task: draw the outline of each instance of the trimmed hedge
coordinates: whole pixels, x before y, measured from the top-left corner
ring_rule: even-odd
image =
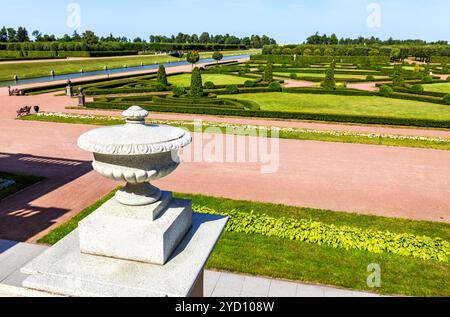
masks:
[[[246,213],[235,210],[229,211],[217,211],[211,208],[194,204],[192,211],[205,214],[229,216],[229,220],[226,227],[226,232],[232,232],[250,234],[260,234],[265,236],[298,241],[314,244],[325,245],[336,249],[355,250],[361,250],[377,254],[388,253],[424,260],[432,260],[446,263],[450,262],[450,243],[442,239],[415,235],[407,233],[396,233],[346,226],[338,226],[305,219],[277,218],[271,217],[264,214]]]
[[[198,114],[213,115],[238,116],[245,117],[268,118],[321,121],[359,123],[366,124],[409,126],[444,128],[450,128],[450,120],[437,120],[425,119],[403,118],[372,116],[333,114],[308,113],[304,112],[288,112],[262,111],[252,111],[210,108],[210,109],[192,107],[175,109],[172,107],[163,107],[142,105],[146,110],[158,112],[166,112]],[[128,103],[105,103],[96,102],[87,104],[87,108],[100,109],[114,109],[125,110],[131,105]]]

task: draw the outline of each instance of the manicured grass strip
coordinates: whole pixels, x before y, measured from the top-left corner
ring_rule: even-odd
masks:
[[[325,142],[334,142],[360,144],[378,145],[404,147],[423,148],[445,150],[450,150],[450,139],[393,135],[373,134],[356,133],[350,132],[328,131],[297,129],[288,129],[282,128],[279,132],[279,138],[283,139],[306,140],[311,140]],[[124,121],[118,118],[101,116],[77,115],[63,114],[57,113],[53,114],[33,115],[21,118],[21,120],[38,121],[61,123],[83,124],[94,125],[117,125],[124,124]],[[236,135],[272,136],[271,131],[265,132],[268,127],[262,127],[263,130],[259,130],[258,127],[250,128],[247,126],[204,122],[201,131],[209,133],[220,133]],[[179,121],[150,120],[149,123],[166,124],[184,128],[192,132],[194,131],[199,132],[195,127],[193,122]]]
[[[217,74],[202,74],[203,84],[209,81],[214,83],[216,85],[233,85],[231,84],[239,85],[243,84],[249,79],[237,76]],[[181,74],[183,75],[170,76],[168,79],[170,84],[174,86],[190,87],[191,83],[191,74]]]
[[[430,92],[446,93],[450,94],[450,82],[446,83],[439,83],[423,85],[425,90],[425,91]]]
[[[207,267],[213,269],[273,277],[305,282],[336,286],[365,291],[372,291],[384,294],[398,294],[412,296],[450,296],[450,264],[433,261],[427,261],[386,253],[378,254],[357,250],[336,249],[326,246],[252,234],[225,232],[221,238],[211,257]],[[376,230],[388,230],[392,232],[407,233],[418,235],[438,236],[448,240],[450,236],[450,225],[443,223],[437,223],[370,216],[306,208],[245,201],[238,201],[201,195],[175,194],[178,198],[192,199],[195,205],[200,205],[218,210],[238,210],[242,212],[263,212],[274,217],[292,217],[296,219],[308,219],[336,225],[347,225]],[[75,229],[78,222],[87,216],[115,194],[111,193],[100,201],[80,213],[77,217],[53,231],[39,241],[41,243],[54,244]],[[368,276],[367,267],[373,263],[380,264],[382,271],[382,287],[377,289],[368,288],[366,281]]]
[[[80,115],[66,115],[62,114],[54,115],[42,115],[33,114],[33,115],[21,117],[20,120],[31,121],[49,122],[60,123],[75,124],[96,125],[103,126],[114,125],[118,125],[125,124],[125,120],[119,118],[102,116],[98,116]]]
[[[180,61],[181,60],[170,56],[143,56],[116,58],[95,58],[80,60],[70,60],[46,62],[20,63],[14,63],[1,65],[0,72],[0,81],[5,81],[12,80],[14,75],[16,75],[21,79],[48,76],[53,69],[57,75],[73,73],[78,73],[82,68],[85,72],[103,70],[106,65],[109,69],[120,68],[126,65],[129,67],[140,66],[142,61],[147,65],[152,64],[172,62]]]
[[[236,95],[232,98],[250,100],[258,103],[263,111],[296,112],[303,112],[332,115],[338,115],[376,117],[385,117],[402,119],[435,120],[446,120],[450,121],[450,107],[445,105],[441,105],[430,103],[371,96],[348,96],[326,95],[304,94],[268,93],[259,93],[255,94]]]
[[[258,235],[249,235],[241,233],[230,233],[226,232],[222,236],[207,265],[207,269],[210,269],[290,280],[308,283],[334,286],[363,291],[375,292],[386,295],[393,295],[441,297],[450,297],[450,265],[432,261],[426,261],[389,254],[376,254],[355,250],[349,251],[311,244]],[[382,283],[381,288],[368,288],[367,281],[369,274],[367,270],[371,263],[380,265],[382,271],[381,275]]]
[[[7,179],[9,179],[15,181],[15,184],[12,185],[0,191],[0,200],[1,200],[22,190],[42,180],[43,180],[43,178],[35,176],[27,176],[15,175],[7,173],[0,172],[0,178]]]
[[[261,214],[240,212],[236,210],[220,211],[200,205],[193,205],[194,212],[216,215],[225,215],[230,218],[225,231],[249,234],[260,234],[266,236],[329,246],[337,249],[354,250],[361,250],[379,254],[388,253],[425,260],[434,260],[445,263],[450,263],[450,242],[437,238],[407,234],[392,233],[388,231],[380,231],[368,229],[363,229],[351,226],[337,226],[310,220],[281,217],[277,218]]]

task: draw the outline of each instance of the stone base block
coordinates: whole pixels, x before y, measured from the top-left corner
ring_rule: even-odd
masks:
[[[202,296],[202,279],[205,265],[228,220],[226,217],[193,213],[193,226],[165,265],[158,265],[84,254],[80,252],[78,234],[77,230],[49,249],[22,269],[22,273],[30,275],[24,282],[23,286],[28,289],[64,296],[77,297],[183,297]]]
[[[119,203],[113,198],[106,203],[79,224],[79,239],[81,252],[88,254],[142,262],[162,265],[165,264],[175,249],[190,229],[192,224],[192,203],[186,200],[172,199],[171,193],[164,192],[160,201],[148,206],[137,207],[125,206]]]

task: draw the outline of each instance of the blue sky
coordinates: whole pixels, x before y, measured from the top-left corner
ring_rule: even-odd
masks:
[[[179,32],[190,33],[200,33],[204,30],[214,34],[227,33],[243,36],[254,34],[267,34],[282,43],[298,43],[317,31],[321,33],[336,33],[338,37],[375,36],[385,39],[390,37],[403,39],[408,38],[419,38],[427,40],[450,40],[450,24],[448,15],[450,11],[450,0],[384,0],[380,1],[352,0],[228,0],[221,1],[203,0],[76,0],[72,1],[58,0],[1,0],[0,25],[13,26],[26,26],[30,31],[37,29],[44,33],[60,35],[67,33],[71,34],[74,29],[67,26],[67,6],[71,3],[79,3],[81,10],[81,26],[78,31],[90,29],[101,35],[106,35],[111,32],[115,35],[122,35],[132,38],[138,36],[147,39],[150,34],[168,35]],[[374,2],[381,4],[381,28],[370,28],[367,24],[367,5]]]

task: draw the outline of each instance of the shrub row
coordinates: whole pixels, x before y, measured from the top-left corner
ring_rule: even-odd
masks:
[[[405,118],[386,117],[376,116],[351,115],[339,114],[327,114],[299,112],[256,111],[233,110],[227,109],[199,109],[195,107],[189,107],[185,109],[174,109],[170,107],[148,107],[144,105],[142,107],[150,111],[171,112],[177,112],[195,114],[217,115],[236,116],[248,117],[269,118],[322,121],[337,122],[343,122],[369,124],[393,125],[406,126],[428,127],[445,128],[450,128],[450,120],[437,120],[427,119]],[[88,103],[88,108],[105,109],[126,109],[130,104],[110,103],[95,103]]]
[[[229,211],[219,211],[203,206],[193,204],[193,212],[215,215],[225,215],[230,218],[226,228],[227,232],[251,234],[258,234],[266,236],[327,246],[337,249],[354,250],[361,250],[376,254],[387,253],[424,260],[433,260],[445,263],[450,262],[450,243],[442,239],[415,235],[407,233],[394,233],[387,231],[380,231],[347,226],[338,226],[305,219],[277,218],[271,217],[264,214],[246,213],[235,210]]]
[[[364,64],[386,64],[390,63],[390,58],[383,56],[335,56],[337,57],[329,56],[304,56],[284,55],[251,55],[251,61],[261,61],[277,63],[284,64],[282,63],[301,64],[330,63],[334,60],[341,63]]]

